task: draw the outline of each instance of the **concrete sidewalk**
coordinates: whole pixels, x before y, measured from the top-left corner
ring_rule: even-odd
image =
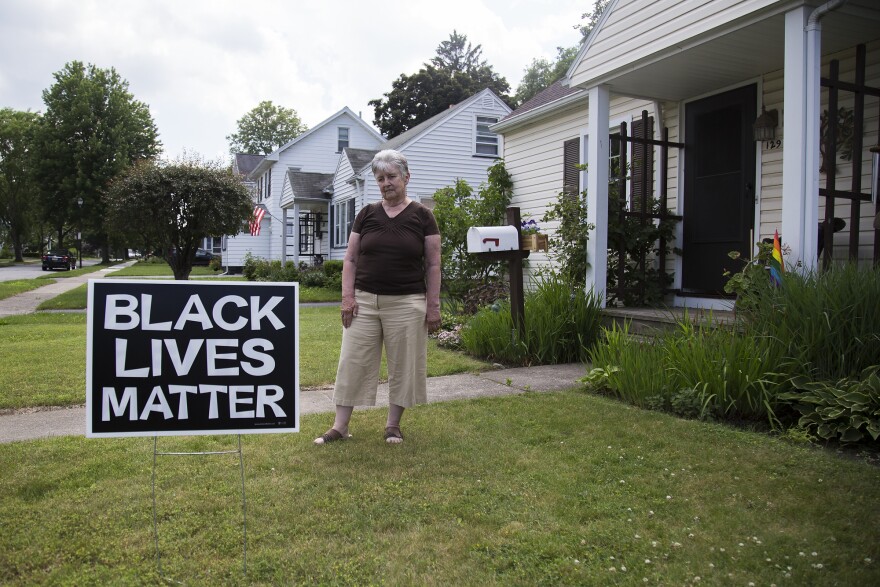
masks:
[[[35,312],[38,306],[45,301],[75,288],[85,283],[90,279],[100,279],[106,277],[108,273],[133,265],[135,261],[130,261],[100,269],[98,271],[72,277],[58,278],[53,281],[47,279],[48,285],[7,298],[0,301],[0,318],[10,316]]]
[[[463,374],[428,378],[428,399],[430,403],[451,400],[508,395],[532,391],[546,392],[571,388],[587,373],[583,364],[563,364],[521,368],[500,369],[477,374]],[[0,443],[28,440],[56,436],[75,435],[84,436],[86,426],[86,411],[83,405],[63,408],[49,407],[19,410],[0,415]],[[0,301],[0,317],[34,312],[43,301],[75,288],[91,279],[99,279],[134,262],[128,262],[109,267],[96,272],[80,276],[60,279],[43,287]],[[305,389],[300,392],[300,414],[329,413],[334,411],[333,386],[319,389]],[[377,407],[388,407],[388,386],[384,384],[379,387]]]
[[[586,367],[580,363],[518,368],[500,369],[477,374],[463,374],[428,378],[428,403],[463,399],[512,395],[529,391],[542,392],[567,389],[576,385],[578,379],[586,374]],[[85,406],[62,408],[43,408],[31,410],[23,410],[0,416],[0,443],[37,439],[46,437],[72,435],[85,436],[86,414]],[[329,413],[334,411],[333,388],[302,390],[300,394],[300,414]],[[388,407],[388,384],[381,384],[376,408]]]

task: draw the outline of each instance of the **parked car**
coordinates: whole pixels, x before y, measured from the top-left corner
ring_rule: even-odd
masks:
[[[196,251],[193,263],[193,266],[208,266],[212,260],[214,256],[212,252],[206,249],[198,248]],[[156,251],[153,255],[164,257],[160,251]],[[176,249],[172,249],[171,253],[172,259],[176,254]]]
[[[213,253],[205,249],[200,248],[196,250],[195,258],[193,264],[195,266],[201,265],[202,266],[208,266],[214,257]]]
[[[60,268],[66,270],[71,270],[76,268],[76,256],[65,250],[51,250],[42,256],[42,270],[46,271]]]

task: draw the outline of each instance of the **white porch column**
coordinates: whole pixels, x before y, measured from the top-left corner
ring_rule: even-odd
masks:
[[[586,151],[587,173],[587,221],[595,227],[588,233],[586,285],[587,290],[592,289],[599,296],[601,307],[605,307],[605,299],[607,268],[608,208],[609,146],[610,96],[607,86],[597,86],[588,89],[588,138]]]
[[[300,262],[299,249],[300,236],[299,232],[300,204],[294,204],[293,211],[293,239],[294,243],[293,248],[293,257],[296,268],[298,267]],[[286,231],[286,225],[285,227],[285,233]]]
[[[803,271],[810,271],[816,268],[818,207],[819,129],[819,71],[809,72],[808,46],[805,29],[810,13],[811,7],[799,7],[785,14],[784,98],[783,119],[784,146],[783,155],[783,186],[781,239],[792,251],[785,263],[799,265]]]
[[[286,266],[287,262],[287,234],[286,230],[287,220],[287,208],[282,207],[282,224],[281,247],[281,257],[282,267]]]

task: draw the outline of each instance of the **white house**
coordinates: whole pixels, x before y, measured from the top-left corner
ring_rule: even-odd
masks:
[[[504,159],[515,183],[513,204],[534,217],[541,217],[548,203],[571,181],[588,192],[588,220],[595,225],[588,243],[588,287],[605,292],[609,159],[620,156],[609,137],[624,122],[640,126],[641,111],[648,111],[647,137],[654,142],[644,155],[653,161],[648,178],[629,179],[629,191],[643,187],[665,201],[670,213],[680,216],[675,245],[681,252],[667,259],[667,270],[674,273],[672,304],[695,307],[728,307],[730,302],[720,293],[723,269],[730,266],[729,251],[751,255],[757,241],[779,233],[789,253],[785,264],[808,271],[818,266],[819,227],[837,217],[847,224],[840,232],[825,231],[832,245],[826,252],[836,260],[851,259],[865,265],[880,261],[876,220],[878,214],[876,149],[880,119],[880,5],[874,0],[778,0],[611,0],[563,81],[491,128],[504,135]],[[839,151],[835,162],[820,160],[820,143]],[[660,144],[664,127],[668,130],[667,163],[664,171]],[[827,141],[827,133],[840,121],[839,141]],[[623,147],[630,160],[641,145]],[[572,162],[586,163],[588,172],[574,170]],[[546,257],[532,254],[530,261],[540,265]]]
[[[326,236],[329,199],[329,193],[323,190],[329,186],[341,154],[348,147],[367,149],[379,148],[386,141],[376,130],[346,107],[259,160],[247,177],[254,185],[255,204],[265,209],[258,236],[243,232],[225,239],[225,248],[222,252],[224,265],[234,270],[242,266],[247,252],[256,257],[297,262],[301,261],[314,262],[317,255],[327,254]]]
[[[501,156],[503,149],[501,138],[489,128],[510,113],[510,108],[488,88],[455,105],[376,148],[393,149],[403,152],[408,160],[411,176],[407,191],[409,197],[433,208],[432,196],[437,190],[454,184],[457,179],[463,179],[474,187],[486,182],[488,169]],[[376,150],[355,149],[347,149],[339,159],[332,185],[330,244],[330,259],[342,259],[355,214],[364,206],[382,198],[373,178],[370,163]]]

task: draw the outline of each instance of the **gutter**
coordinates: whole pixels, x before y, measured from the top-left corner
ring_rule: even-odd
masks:
[[[812,206],[812,198],[817,196],[819,188],[820,147],[821,81],[821,35],[822,31],[821,20],[829,13],[843,6],[847,0],[830,0],[815,9],[810,15],[804,29],[806,37],[806,88],[804,120],[805,132],[805,184],[810,198],[802,212],[801,230],[805,230],[805,250],[816,251],[816,243],[810,235],[815,235],[815,226],[818,219],[818,206],[815,211],[806,209]]]

